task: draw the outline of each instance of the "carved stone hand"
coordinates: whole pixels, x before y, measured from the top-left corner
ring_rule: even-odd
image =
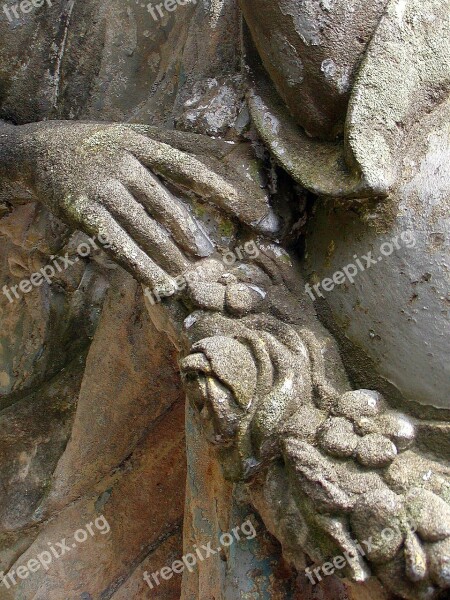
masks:
[[[36,196],[64,221],[90,235],[103,234],[110,242],[109,254],[141,282],[168,293],[173,286],[171,279],[189,266],[189,256],[207,256],[214,248],[193,217],[185,200],[190,196],[204,202],[209,202],[242,221],[260,230],[275,230],[277,223],[261,187],[236,171],[230,163],[234,145],[195,135],[159,132],[152,127],[53,121],[17,127],[6,126],[1,130],[0,147],[3,163],[10,166],[9,175],[26,184]]]

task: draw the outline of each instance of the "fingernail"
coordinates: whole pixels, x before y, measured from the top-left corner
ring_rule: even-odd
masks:
[[[281,223],[280,219],[273,210],[272,208],[269,208],[268,214],[264,218],[258,222],[252,223],[253,226],[263,233],[270,234],[274,234],[280,229]]]
[[[165,281],[159,282],[153,286],[153,292],[157,295],[162,298],[169,297],[175,294],[178,288],[175,280],[168,277]]]
[[[194,233],[194,237],[197,249],[197,255],[200,257],[205,257],[209,256],[214,252],[215,248],[212,242],[205,232],[199,227],[197,227]]]

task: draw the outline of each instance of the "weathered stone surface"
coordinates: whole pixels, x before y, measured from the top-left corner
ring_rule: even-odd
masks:
[[[93,598],[100,594],[121,593],[122,585],[130,585],[129,578],[142,581],[142,571],[147,564],[156,570],[172,560],[173,554],[182,555],[181,532],[184,504],[185,457],[184,448],[184,400],[181,392],[173,353],[148,319],[136,282],[121,271],[115,271],[85,363],[82,355],[53,379],[48,393],[30,391],[20,403],[25,406],[21,411],[17,402],[1,414],[8,436],[4,440],[5,450],[8,442],[23,462],[23,473],[7,484],[8,496],[3,496],[2,564],[17,568],[63,538],[73,539],[74,532],[104,514],[111,531],[104,535],[99,533],[60,558],[55,558],[48,571],[40,570],[10,589],[11,598],[34,596],[41,599],[80,598],[83,592]],[[159,590],[159,598],[179,598],[180,579]],[[31,454],[21,444],[15,431],[19,426],[22,437],[35,445]],[[70,417],[64,430],[59,406],[66,406]],[[2,456],[5,465],[15,464],[6,451]],[[33,498],[31,484],[34,480],[37,491],[45,490]],[[7,424],[8,412],[14,416],[15,425]],[[32,534],[24,539],[22,534],[31,526]],[[40,472],[45,476],[44,485],[37,477]],[[40,458],[39,444],[46,450]],[[152,369],[157,369],[159,375],[156,380]],[[18,545],[20,539],[26,542],[26,547]],[[20,491],[25,484],[27,492]]]
[[[448,593],[448,426],[447,245],[448,184],[449,0],[380,0],[369,5],[358,0],[256,2],[231,0],[148,5],[118,0],[57,1],[38,7],[19,3],[20,17],[0,20],[0,231],[6,238],[0,254],[0,274],[9,287],[19,283],[61,253],[71,260],[47,282],[9,300],[14,287],[3,288],[0,366],[0,490],[0,557],[7,571],[12,566],[20,582],[0,589],[9,600],[168,598],[232,600],[307,597],[383,600],[437,600]],[[143,578],[167,572],[174,559],[210,546],[212,551],[193,567],[151,589]],[[52,560],[53,543],[106,518],[109,528]],[[52,565],[22,578],[23,563],[46,549]],[[106,233],[105,249],[119,268],[98,249],[81,258],[78,244]],[[185,490],[184,391],[187,395],[187,494]],[[235,536],[245,521],[253,535]],[[184,516],[184,550],[179,546]]]
[[[280,2],[259,2],[255,0],[241,0],[240,3],[262,61],[278,91],[296,120],[311,137],[333,139],[343,132],[350,91],[364,53],[386,5],[386,0],[377,0],[369,5],[362,0],[351,0],[344,2],[303,2],[300,6],[292,0],[284,0]]]

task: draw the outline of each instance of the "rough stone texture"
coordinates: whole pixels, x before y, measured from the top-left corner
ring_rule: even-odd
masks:
[[[350,94],[362,57],[387,4],[387,0],[377,0],[368,4],[363,0],[332,1],[317,2],[307,0],[300,5],[293,0],[283,0],[279,2],[265,2],[261,0],[240,0],[244,15],[263,63],[277,90],[297,122],[310,136],[325,139],[334,139],[343,133],[344,126]]]
[[[14,472],[4,485],[9,491],[8,497],[2,496],[2,564],[21,565],[47,548],[47,543],[73,538],[74,531],[104,514],[112,531],[105,536],[99,533],[53,563],[47,573],[38,572],[15,587],[13,598],[32,597],[45,599],[80,598],[81,593],[118,597],[142,579],[142,571],[153,566],[172,562],[174,555],[181,555],[181,533],[184,503],[184,400],[181,391],[173,351],[149,321],[138,286],[130,276],[116,269],[85,363],[75,360],[85,371],[64,366],[61,375],[53,379],[53,396],[65,393],[72,406],[69,428],[70,439],[50,445],[51,437],[44,427],[44,414],[50,429],[55,418],[49,408],[35,403],[32,392],[9,409],[31,449],[18,445],[17,436],[6,422],[8,412],[3,411],[5,439],[1,465],[15,464],[9,453],[14,449],[23,465],[21,473]],[[180,582],[175,581],[158,593],[160,598],[177,598]],[[17,409],[32,404],[39,413]],[[62,438],[61,425],[63,421],[59,415],[57,430]],[[35,476],[44,469],[44,483]],[[32,495],[32,484],[42,493]],[[155,380],[153,368],[159,373]],[[9,473],[2,468],[3,477]],[[68,385],[68,376],[74,383]],[[15,309],[24,310],[20,304]]]
[[[401,177],[391,199],[392,206],[361,206],[361,218],[356,219],[343,209],[324,204],[318,208],[308,241],[308,267],[311,274],[319,281],[354,261],[355,254],[366,267],[364,256],[371,252],[376,263],[362,271],[358,269],[353,286],[348,281],[324,296],[332,311],[333,318],[349,341],[363,350],[377,366],[382,377],[395,385],[403,396],[418,403],[438,408],[449,408],[450,376],[448,357],[448,279],[449,219],[448,202],[449,178],[443,171],[449,156],[449,105],[446,101],[421,122],[420,129],[416,129],[403,154]],[[358,371],[358,380],[364,385],[366,366],[358,359],[351,368]],[[329,227],[331,213],[332,219],[340,222],[340,236],[333,235]],[[430,187],[429,168],[434,174]],[[392,244],[392,250],[382,244]]]
[[[0,139],[2,278],[9,286],[43,266],[56,253],[74,257],[83,235],[108,234],[110,255],[130,276],[97,251],[14,303],[2,300],[1,409],[0,550],[5,569],[17,566],[103,513],[112,530],[84,543],[9,591],[0,589],[8,600],[36,599],[213,598],[224,600],[311,597],[428,600],[448,595],[449,526],[448,449],[448,297],[448,185],[449,1],[388,0],[369,4],[351,0],[294,3],[289,0],[241,1],[245,25],[235,0],[187,2],[151,24],[146,5],[120,0],[58,1],[23,14],[19,23],[0,22]],[[184,502],[184,551],[209,543],[250,517],[256,536],[236,543],[152,591],[143,581],[144,571],[157,570],[179,557]],[[352,282],[340,283],[317,303],[320,322],[301,271],[316,285],[354,259],[360,267]],[[306,568],[321,569],[338,554],[347,557],[343,570],[311,586]],[[184,413],[179,372],[189,401],[186,416],[188,478],[185,498]],[[286,251],[306,225],[306,253]],[[364,269],[357,261],[371,251],[376,260]],[[403,246],[384,256],[382,243]],[[370,533],[368,552],[359,550]],[[255,252],[243,253],[250,240]]]

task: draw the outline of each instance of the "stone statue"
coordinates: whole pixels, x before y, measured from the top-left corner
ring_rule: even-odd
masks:
[[[172,57],[163,76],[152,75],[154,107],[137,86],[132,108],[113,67],[123,64],[113,52],[121,36],[102,21],[104,9],[94,0],[84,8],[62,0],[52,13],[64,16],[59,53],[41,104],[34,100],[14,109],[27,88],[6,60],[20,37],[8,22],[6,51],[2,51],[3,100],[0,151],[5,215],[33,200],[46,206],[63,223],[90,236],[107,236],[109,255],[142,285],[153,326],[170,339],[180,355],[180,368],[188,400],[188,480],[201,479],[203,450],[221,467],[231,513],[240,496],[260,516],[267,530],[280,542],[284,559],[313,585],[329,574],[321,565],[333,556],[344,556],[344,563],[332,571],[346,580],[346,597],[424,599],[444,597],[450,587],[450,494],[448,476],[449,329],[448,325],[449,181],[450,2],[406,0],[348,1],[239,0],[243,19],[240,76],[221,73],[222,83],[210,80],[208,65],[189,60],[195,46],[188,32],[173,54],[187,69],[171,109],[170,77],[178,70]],[[212,58],[221,46],[218,32],[241,29],[238,9],[232,1],[188,6],[193,24],[209,23]],[[37,496],[33,528],[49,519],[62,500],[54,477],[45,495]],[[208,582],[185,573],[183,599],[210,597]],[[38,15],[22,27],[34,27],[35,50],[43,51],[50,36]],[[201,534],[193,516],[196,500],[189,491],[185,539]],[[139,29],[126,8],[134,35],[124,26],[123,53],[132,58],[137,51],[130,41]],[[303,255],[291,245],[293,231],[305,222]],[[161,103],[166,116],[156,124],[147,115]],[[185,17],[176,13],[169,32],[181,33]],[[122,8],[114,2],[106,17],[115,23]],[[75,51],[76,36],[86,39],[86,50]],[[107,106],[108,124],[100,119],[98,104]],[[86,76],[95,71],[100,74],[96,90]],[[103,58],[95,56],[102,26]],[[224,588],[220,598],[245,597]],[[226,49],[226,61],[235,65],[233,53]],[[21,527],[29,534],[30,524],[25,517]],[[238,566],[228,557],[232,577]],[[209,446],[196,441],[198,431]],[[25,547],[18,535],[15,548]],[[32,81],[37,94],[42,82]]]

